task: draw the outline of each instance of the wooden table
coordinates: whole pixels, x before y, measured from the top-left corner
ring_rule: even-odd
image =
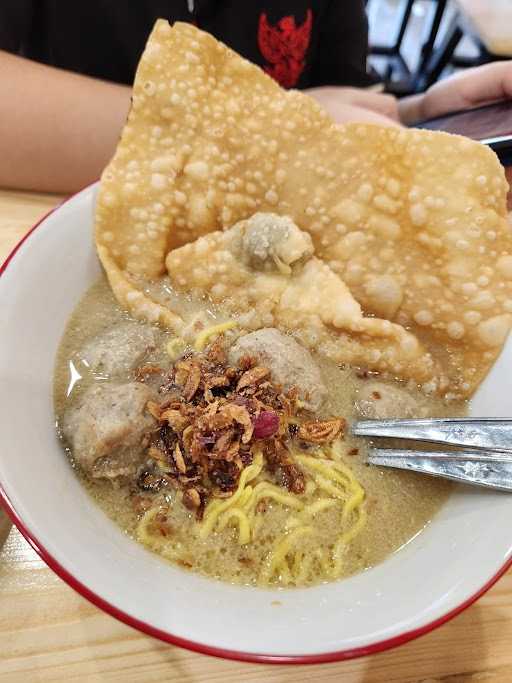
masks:
[[[86,681],[92,683],[103,681],[144,682],[154,681],[232,683],[243,681],[263,682],[338,681],[345,683],[510,683],[512,679],[512,571],[508,574],[475,605],[438,630],[397,649],[366,658],[333,664],[302,667],[286,666],[252,665],[215,659],[176,648],[145,636],[108,616],[84,600],[47,568],[16,530],[12,529],[0,553],[0,681],[31,683],[42,681]],[[58,197],[0,191],[0,262],[36,219],[59,201]]]

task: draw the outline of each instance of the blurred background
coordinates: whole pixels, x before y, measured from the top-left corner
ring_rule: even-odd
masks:
[[[370,61],[371,65],[385,85],[385,90],[399,96],[423,91],[435,81],[458,70],[492,61],[512,58],[512,0],[367,0],[367,8],[370,30]]]

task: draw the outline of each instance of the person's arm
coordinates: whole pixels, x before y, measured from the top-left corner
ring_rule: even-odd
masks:
[[[403,122],[410,125],[420,121],[441,116],[453,112],[479,106],[501,100],[512,98],[512,61],[501,61],[466,70],[436,83],[424,93],[406,98],[400,101],[399,106],[400,117]]]
[[[366,89],[347,87],[325,86],[315,88],[305,89],[303,92],[314,98],[331,116],[337,123],[362,122],[386,125],[398,125],[399,120],[397,99],[392,95],[374,92]]]
[[[375,82],[367,72],[368,34],[368,23],[363,0],[353,0],[349,3],[342,0],[330,0],[321,16],[317,17],[321,27],[319,39],[311,74],[311,82],[316,86],[303,91],[318,101],[338,123],[357,121],[388,125],[397,124],[399,119],[397,100],[393,95],[378,93],[367,88]]]
[[[0,51],[0,82],[2,93],[0,100],[0,186],[54,192],[73,192],[96,180],[114,152],[123,125],[129,109],[131,88],[90,78],[43,65]]]

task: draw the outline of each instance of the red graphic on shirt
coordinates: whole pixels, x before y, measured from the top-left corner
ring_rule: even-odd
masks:
[[[308,9],[306,19],[302,25],[296,26],[294,16],[288,16],[281,18],[274,27],[268,22],[266,13],[262,13],[259,20],[258,35],[258,43],[261,53],[270,64],[264,67],[264,70],[285,88],[291,88],[296,85],[305,65],[304,58],[310,42],[312,23],[312,10]]]

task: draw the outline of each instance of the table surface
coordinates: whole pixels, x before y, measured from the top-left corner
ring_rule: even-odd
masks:
[[[243,681],[287,682],[310,681],[342,681],[346,683],[490,683],[512,682],[512,571],[503,577],[479,602],[438,630],[397,649],[369,657],[333,664],[300,667],[244,664],[212,658],[170,646],[141,634],[100,611],[77,594],[46,566],[13,527],[0,553],[0,681],[25,682],[77,680],[92,683],[103,681],[170,681],[182,683],[201,681],[232,683]],[[0,191],[0,263],[33,223],[59,201],[58,197],[38,194]],[[2,537],[2,517],[0,512],[0,545]]]

